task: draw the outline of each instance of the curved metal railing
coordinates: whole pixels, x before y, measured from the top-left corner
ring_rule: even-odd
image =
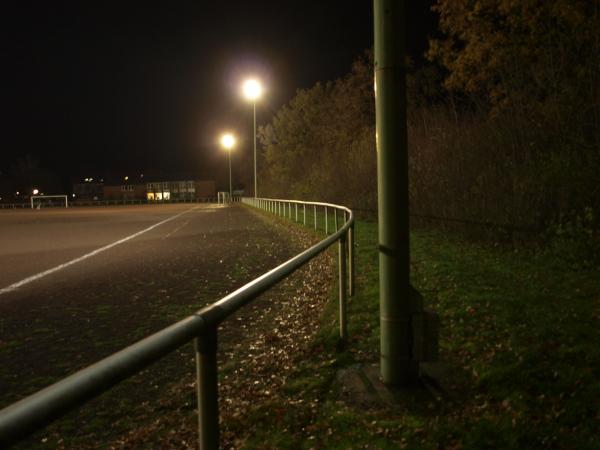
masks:
[[[195,340],[197,379],[199,445],[201,449],[216,449],[219,445],[219,433],[217,375],[217,326],[236,311],[285,278],[338,241],[339,265],[340,336],[343,340],[347,337],[346,296],[348,281],[351,296],[354,290],[353,263],[353,239],[354,219],[353,212],[346,207],[324,203],[258,198],[243,198],[243,203],[290,218],[293,204],[295,211],[295,218],[298,222],[298,206],[302,207],[304,224],[306,224],[306,206],[313,207],[315,230],[317,226],[317,214],[322,208],[327,237],[320,242],[219,300],[178,322],[22,400],[11,405],[0,411],[0,448],[8,447],[52,422],[67,412],[79,406],[124,380],[136,374],[151,364],[189,342]],[[333,210],[335,230],[329,235],[328,218]],[[338,222],[338,213],[342,214]],[[348,263],[351,270],[346,270]]]

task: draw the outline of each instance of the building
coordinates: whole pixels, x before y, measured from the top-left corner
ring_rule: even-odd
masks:
[[[154,174],[150,180],[142,174],[137,175],[125,175],[108,177],[102,185],[102,199],[110,201],[126,201],[137,200],[153,202],[171,201],[175,202],[196,201],[204,201],[215,198],[216,190],[214,180],[200,180],[186,179],[182,177],[167,177]]]
[[[215,197],[216,193],[215,185],[214,181],[190,180],[176,180],[172,181],[155,181],[147,183],[146,188],[146,197],[148,201],[200,201]]]
[[[111,177],[108,177],[103,186],[103,192],[104,200],[118,200],[122,201],[137,200],[146,200],[146,183],[144,179],[144,174],[139,175],[127,175]]]

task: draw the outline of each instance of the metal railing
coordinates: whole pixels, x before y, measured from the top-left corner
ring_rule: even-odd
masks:
[[[0,448],[8,447],[47,425],[69,411],[81,405],[122,381],[136,374],[151,364],[194,339],[196,359],[199,444],[200,450],[217,449],[219,444],[218,383],[217,352],[218,325],[229,316],[321,253],[334,243],[338,241],[339,261],[340,338],[347,338],[346,293],[348,283],[351,296],[354,290],[353,263],[353,241],[354,219],[353,212],[345,207],[331,204],[256,198],[244,198],[243,203],[271,212],[288,210],[289,219],[293,204],[297,212],[299,205],[303,210],[304,224],[306,224],[306,207],[313,207],[315,228],[317,224],[317,211],[323,209],[327,237],[301,253],[217,301],[180,321],[24,399],[11,405],[0,411]],[[332,210],[335,217],[335,231],[329,234],[327,219]],[[341,226],[337,218],[339,213],[342,217]],[[346,271],[346,263],[350,264],[350,270]]]

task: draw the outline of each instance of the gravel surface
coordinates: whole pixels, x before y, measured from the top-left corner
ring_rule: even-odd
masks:
[[[5,405],[168,325],[237,288],[316,242],[315,236],[260,212],[237,206],[230,208],[202,208],[191,211],[132,240],[17,291],[0,297],[0,407]],[[241,446],[244,434],[228,427],[228,418],[236,422],[259,404],[279,394],[281,387],[318,328],[321,309],[329,297],[332,261],[328,254],[324,254],[223,324],[219,337],[220,393],[223,447]],[[195,381],[192,345],[188,345],[38,434],[24,444],[22,448],[196,448]],[[183,210],[158,212],[136,211],[129,221],[123,219],[122,210],[116,213],[125,225],[117,234],[124,235],[137,228],[130,221],[146,220],[148,226]],[[88,228],[96,246],[112,237],[100,237]],[[104,215],[101,223],[112,223]],[[145,214],[154,214],[151,221]]]

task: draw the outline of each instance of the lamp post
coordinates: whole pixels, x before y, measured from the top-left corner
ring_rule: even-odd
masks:
[[[255,79],[249,79],[244,82],[243,87],[243,92],[246,99],[251,100],[253,104],[253,124],[254,140],[253,138],[254,146],[254,195],[255,199],[258,195],[257,186],[257,167],[256,124],[256,100],[261,96],[262,92],[262,87],[259,81]]]
[[[227,151],[228,155],[229,175],[229,186],[230,202],[232,199],[232,181],[231,158],[231,152],[235,144],[236,140],[234,136],[230,133],[226,133],[221,136],[220,142],[223,148]]]

